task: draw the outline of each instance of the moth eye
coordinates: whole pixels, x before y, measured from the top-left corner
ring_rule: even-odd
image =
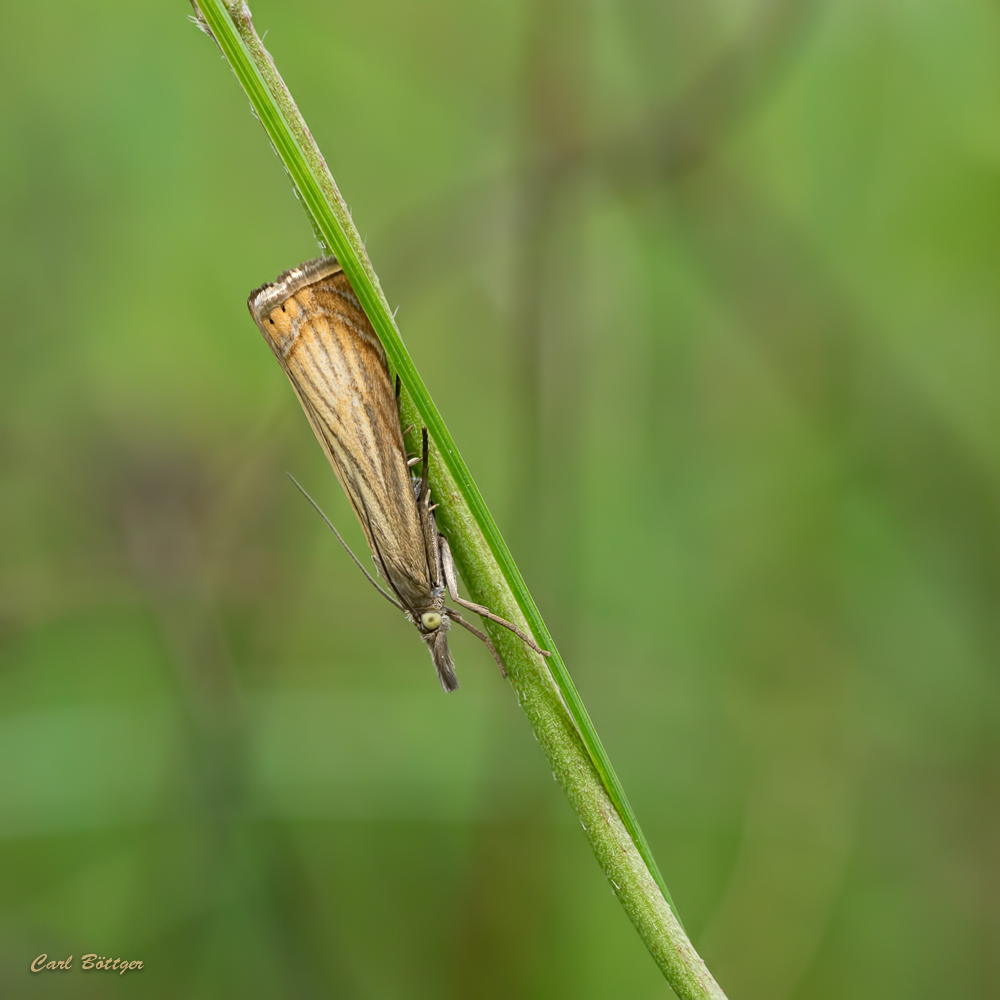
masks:
[[[442,620],[442,616],[435,612],[428,612],[421,615],[421,623],[424,629],[428,631],[433,631],[439,628]]]

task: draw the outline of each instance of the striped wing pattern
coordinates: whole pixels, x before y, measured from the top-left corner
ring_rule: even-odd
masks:
[[[384,350],[341,269],[332,257],[304,265],[251,295],[249,303],[254,319],[291,381],[311,425],[357,515],[379,569],[403,605],[416,615],[441,603],[438,561],[421,521],[405,453],[397,407]]]

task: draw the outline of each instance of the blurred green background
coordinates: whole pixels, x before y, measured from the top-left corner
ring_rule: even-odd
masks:
[[[254,14],[353,211],[410,349],[556,635],[694,938],[732,1000],[1000,998],[1000,761],[998,755],[1000,491],[1000,7],[984,0],[632,0],[436,3],[259,0]],[[462,690],[445,698],[413,629],[374,594],[283,474],[293,471],[362,551],[361,532],[244,304],[248,291],[317,251],[282,169],[217,48],[188,22],[186,3],[6,3],[0,49],[0,244],[7,297],[0,372],[0,837],[0,993],[4,997],[666,998],[671,995],[611,893],[511,693],[472,637],[455,638]],[[28,973],[38,952],[143,959],[142,973]]]

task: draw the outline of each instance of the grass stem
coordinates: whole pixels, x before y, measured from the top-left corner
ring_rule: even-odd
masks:
[[[671,986],[682,1000],[724,1000],[724,995],[691,944],[675,912],[665,884],[620,783],[559,652],[466,465],[405,348],[386,299],[346,205],[296,105],[254,29],[250,12],[245,2],[199,0],[195,7],[199,22],[213,36],[247,94],[253,108],[285,166],[324,249],[336,255],[406,390],[403,401],[404,422],[427,427],[432,441],[431,484],[439,504],[438,517],[472,597],[530,633],[551,655],[547,662],[502,629],[486,625],[507,666],[510,680],[560,783],[581,820],[595,854],[615,892]]]

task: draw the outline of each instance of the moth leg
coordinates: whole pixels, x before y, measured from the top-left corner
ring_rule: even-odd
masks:
[[[429,449],[428,432],[426,426],[422,430],[422,476],[420,493],[418,497],[418,503],[422,504],[426,502],[429,489],[428,463]]]
[[[549,657],[551,653],[540,648],[535,641],[510,622],[498,616],[485,607],[462,599],[458,594],[454,562],[447,539],[443,535],[439,535],[439,542],[442,566],[449,597],[461,606],[506,628],[515,634],[527,645],[536,652],[545,657]]]
[[[488,636],[465,620],[456,610],[446,607],[445,609],[450,619],[469,631],[486,644],[498,666],[502,677],[507,679],[507,672],[500,656]]]

